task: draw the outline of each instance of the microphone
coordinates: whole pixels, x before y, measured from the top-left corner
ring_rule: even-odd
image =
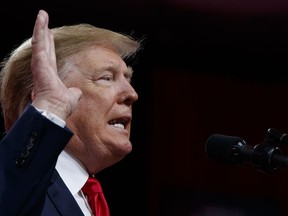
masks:
[[[282,133],[277,130],[274,128],[269,128],[267,131],[267,137],[270,138],[276,142],[277,142],[281,144],[288,145],[288,135],[286,133]]]
[[[257,168],[266,171],[274,171],[277,167],[281,167],[288,168],[288,157],[282,156],[281,151],[278,147],[271,145],[265,140],[261,143],[255,146],[247,145],[245,140],[239,137],[223,135],[219,134],[212,134],[208,139],[205,146],[205,151],[208,157],[208,158],[220,161],[225,163],[232,164],[240,164],[245,162],[254,164]]]

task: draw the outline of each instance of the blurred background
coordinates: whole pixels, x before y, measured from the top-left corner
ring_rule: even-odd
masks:
[[[50,27],[86,22],[96,26],[130,34],[137,38],[144,38],[144,49],[138,54],[134,67],[135,73],[132,82],[139,95],[139,100],[135,104],[132,134],[133,152],[122,161],[99,174],[111,209],[112,216],[122,215],[153,216],[226,216],[231,215],[244,216],[287,215],[288,170],[284,168],[269,173],[256,169],[252,164],[246,164],[233,166],[208,159],[205,153],[205,144],[209,136],[216,133],[241,137],[250,145],[261,143],[265,137],[268,128],[276,128],[284,133],[288,131],[288,105],[287,101],[288,85],[287,63],[288,51],[288,1],[282,0],[149,0],[143,0],[69,1],[18,1],[2,2],[0,15],[1,29],[1,44],[0,54],[2,59],[26,38],[31,36],[38,9],[44,9],[50,14]],[[278,145],[284,155],[288,155],[287,146]]]

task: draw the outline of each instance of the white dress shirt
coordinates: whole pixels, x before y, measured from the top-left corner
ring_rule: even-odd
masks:
[[[70,154],[63,150],[59,156],[56,165],[56,169],[67,187],[75,199],[82,211],[85,216],[93,216],[93,214],[85,196],[81,190],[84,185],[88,179],[89,175],[79,160],[78,160]],[[35,107],[41,114],[56,124],[61,127],[65,127],[67,123],[57,116],[52,113],[39,109]]]
[[[81,209],[85,216],[89,216],[93,215],[93,214],[85,197],[81,189],[84,185],[88,179],[89,176],[85,169],[79,161],[74,157],[68,153],[67,153],[64,149],[60,155],[59,154],[58,160],[56,165],[56,169],[64,182],[72,194]]]

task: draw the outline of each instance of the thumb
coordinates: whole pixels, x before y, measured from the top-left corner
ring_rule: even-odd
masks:
[[[78,100],[81,98],[82,94],[82,91],[78,88],[74,87],[70,87],[69,90],[75,98],[75,100],[79,101]]]
[[[78,88],[72,87],[70,89],[69,87],[70,95],[70,100],[72,112],[76,110],[78,103],[78,102],[82,95],[82,91]]]

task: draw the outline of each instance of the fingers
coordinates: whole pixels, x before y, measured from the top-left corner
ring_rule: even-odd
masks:
[[[34,27],[32,39],[32,52],[35,57],[37,57],[37,55],[47,55],[50,61],[49,62],[53,64],[55,61],[56,63],[55,54],[54,37],[52,31],[48,28],[49,18],[48,14],[43,10],[40,10],[37,16],[37,18]]]
[[[43,10],[40,10],[37,16],[34,27],[32,39],[31,44],[32,42],[32,59],[31,63],[32,69],[33,74],[38,73],[39,75],[39,70],[45,68],[50,68],[50,73],[54,73],[56,76],[57,72],[56,59],[55,52],[54,37],[52,31],[48,28],[49,18],[48,14]]]
[[[48,27],[49,21],[49,17],[47,13],[45,11],[41,10],[40,9],[39,13],[44,16],[45,20],[44,26],[45,24],[44,31],[44,36],[43,41],[44,39],[46,50],[47,48],[47,53],[52,63],[56,63],[55,49],[54,40],[54,36],[52,32]]]
[[[79,100],[82,94],[81,89],[73,88],[67,89],[67,88],[59,77],[58,75],[55,50],[54,37],[52,31],[48,27],[49,19],[48,15],[44,10],[40,10],[37,16],[34,27],[32,39],[31,41],[32,45],[32,52],[31,67],[33,78],[33,88],[31,96],[33,105],[38,108],[46,110],[58,116],[63,119],[66,119],[76,108]]]
[[[37,53],[40,51],[45,49],[45,43],[41,43],[41,41],[45,41],[45,29],[47,24],[48,26],[48,14],[44,11],[40,10],[37,16],[37,18],[34,27],[32,39],[32,45],[33,53]]]
[[[56,55],[55,51],[54,38],[52,31],[49,29],[48,28],[49,32],[49,39],[50,47],[49,45],[50,49],[49,54],[51,60],[55,65],[56,68]]]

